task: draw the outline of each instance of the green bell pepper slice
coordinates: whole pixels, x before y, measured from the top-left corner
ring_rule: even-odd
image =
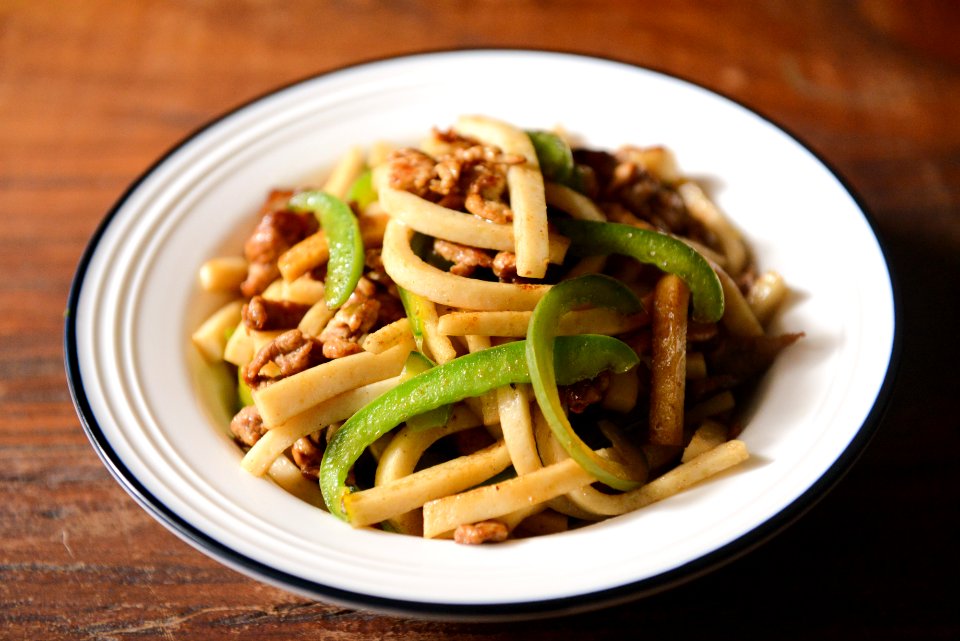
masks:
[[[525,351],[533,389],[540,409],[561,446],[579,465],[600,481],[615,489],[628,490],[639,486],[642,481],[626,467],[617,462],[602,458],[580,439],[569,422],[559,397],[557,376],[563,371],[563,365],[555,362],[555,343],[559,340],[556,336],[559,320],[568,311],[587,305],[598,307],[608,307],[625,314],[641,312],[642,305],[629,288],[611,277],[593,274],[563,281],[551,288],[535,307],[529,323]]]
[[[372,203],[379,198],[373,184],[372,175],[372,171],[368,169],[361,173],[351,185],[345,197],[346,203],[355,202],[360,211],[365,210]]]
[[[422,352],[424,336],[425,331],[424,326],[422,307],[426,302],[424,298],[397,285],[398,294],[407,316],[412,334],[418,351]]]
[[[559,136],[550,132],[538,130],[526,132],[534,148],[544,178],[551,181],[566,184],[573,176],[575,166],[572,151],[569,145]]]
[[[293,210],[301,212],[313,212],[317,217],[325,233],[329,249],[329,257],[325,282],[324,299],[328,307],[332,309],[339,307],[345,303],[356,287],[364,269],[364,248],[358,222],[350,208],[339,198],[322,191],[305,191],[294,195],[289,201],[289,205]]]
[[[405,421],[408,427],[416,431],[424,430],[444,425],[449,422],[453,409],[453,404],[448,404],[411,417]],[[417,350],[409,354],[400,375],[402,381],[406,380],[437,366],[434,362]]]
[[[402,383],[361,409],[343,424],[328,444],[322,460],[319,475],[321,491],[330,513],[344,520],[349,520],[342,507],[342,497],[349,491],[345,484],[347,473],[370,444],[410,417],[471,397],[478,396],[504,385],[531,382],[527,365],[525,341],[516,341],[462,356],[426,371]],[[628,345],[612,337],[595,335],[559,337],[554,348],[560,383],[567,384],[593,377],[603,370],[626,371],[638,363],[638,357]]]
[[[532,130],[526,132],[534,148],[542,174],[545,180],[565,185],[581,193],[584,189],[584,181],[580,167],[576,165],[571,147],[563,138],[551,132],[539,130]]]
[[[669,235],[624,224],[559,218],[555,218],[550,221],[565,236],[571,240],[570,252],[582,256],[591,255],[620,254],[630,256],[641,262],[653,265],[665,272],[674,274],[681,278],[690,289],[693,300],[693,318],[698,321],[716,322],[724,315],[724,297],[720,279],[711,265],[700,253],[685,243]]]
[[[244,367],[237,367],[237,392],[240,409],[255,404],[253,398],[251,389],[244,379]]]

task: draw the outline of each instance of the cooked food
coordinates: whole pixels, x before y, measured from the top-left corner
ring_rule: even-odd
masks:
[[[244,452],[242,466],[353,525],[475,544],[561,531],[638,509],[681,491],[747,459],[738,410],[779,353],[802,334],[772,334],[768,325],[788,293],[784,279],[776,272],[759,272],[745,238],[696,183],[683,176],[668,148],[626,146],[611,152],[572,145],[562,132],[528,131],[489,117],[467,116],[446,130],[434,129],[418,147],[350,149],[325,185],[278,189],[268,194],[240,256],[213,258],[200,269],[202,287],[233,297],[193,334],[198,350],[237,380],[237,412],[228,429]]]

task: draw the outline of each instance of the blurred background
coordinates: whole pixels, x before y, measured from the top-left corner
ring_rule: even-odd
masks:
[[[949,589],[957,570],[960,428],[956,403],[957,329],[960,265],[960,2],[924,0],[681,2],[534,0],[415,1],[0,0],[0,350],[0,638],[151,638],[524,639],[650,637],[943,639],[960,638],[960,621]],[[243,577],[196,552],[156,523],[114,482],[86,440],[66,389],[62,354],[63,308],[78,259],[95,228],[126,188],[162,154],[209,120],[281,85],[341,67],[405,53],[477,47],[513,47],[578,52],[629,62],[680,76],[742,102],[794,133],[839,173],[869,211],[886,247],[899,288],[903,358],[886,420],[866,453],[833,493],[775,540],[716,572],[658,596],[591,614],[517,625],[440,623],[382,617],[312,602]],[[810,259],[832,261],[842,279],[844,256],[815,256]],[[496,79],[476,78],[476,91],[488,91]]]

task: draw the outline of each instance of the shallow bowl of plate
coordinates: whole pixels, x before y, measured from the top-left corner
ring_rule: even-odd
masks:
[[[200,551],[249,576],[312,598],[387,613],[470,620],[525,618],[583,611],[649,595],[697,576],[750,550],[802,514],[842,476],[875,432],[888,392],[896,357],[895,299],[885,258],[868,215],[833,170],[793,136],[747,107],[679,78],[618,62],[576,55],[532,51],[485,50],[428,53],[350,66],[284,87],[224,115],[187,138],[147,170],[107,215],[80,262],[72,289],[65,331],[66,368],[75,405],[93,446],[120,484],[157,520]],[[753,457],[737,469],[643,510],[565,533],[486,546],[466,546],[351,527],[239,468],[241,453],[227,433],[217,393],[194,377],[189,334],[218,303],[198,293],[196,273],[205,259],[239,248],[259,203],[271,188],[298,185],[330,166],[348,147],[382,141],[415,144],[434,126],[443,128],[469,113],[490,115],[527,128],[563,127],[591,147],[614,149],[624,144],[665,145],[673,150],[683,173],[700,180],[753,246],[759,266],[783,273],[792,294],[774,322],[775,330],[805,332],[805,338],[785,352],[764,378],[747,413],[743,437]]]

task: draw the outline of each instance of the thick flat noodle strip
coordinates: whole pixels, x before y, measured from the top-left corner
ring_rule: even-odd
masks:
[[[252,337],[248,332],[246,325],[241,320],[235,327],[224,347],[223,356],[223,360],[239,367],[245,366],[254,356],[254,342]]]
[[[356,146],[351,148],[341,157],[323,186],[323,191],[341,199],[345,197],[350,187],[363,170],[365,162],[363,149]]]
[[[515,251],[515,233],[513,224],[502,224],[484,220],[474,215],[446,208],[405,191],[390,187],[386,179],[388,167],[384,167],[374,173],[377,184],[380,204],[391,217],[424,234],[469,246],[500,251]],[[550,263],[562,263],[570,241],[557,233],[549,237],[548,257]]]
[[[236,328],[241,319],[242,301],[236,300],[228,303],[209,316],[191,336],[191,340],[207,360],[214,363],[223,359],[228,340],[227,336],[230,331]]]
[[[448,336],[439,333],[437,329],[438,316],[435,303],[428,299],[424,299],[421,304],[419,310],[423,326],[423,342],[433,360],[438,364],[443,364],[457,357],[456,350]]]
[[[465,116],[457,120],[456,129],[462,134],[499,147],[504,153],[522,155],[527,161],[521,165],[511,165],[507,171],[507,181],[514,220],[513,224],[516,241],[517,272],[520,276],[530,278],[543,278],[546,272],[549,252],[547,214],[543,179],[532,142],[524,131],[510,124],[482,116]]]
[[[318,337],[336,312],[327,307],[325,301],[319,300],[311,306],[311,307],[301,319],[297,327],[302,333],[309,336]]]
[[[684,449],[681,458],[681,462],[684,463],[717,446],[728,440],[728,430],[726,426],[718,422],[709,419],[704,421],[694,433],[690,441]]]
[[[463,405],[456,405],[450,418],[446,425],[426,430],[414,430],[408,426],[398,430],[380,456],[375,479],[375,485],[384,485],[413,473],[423,453],[440,438],[481,425],[477,416]],[[389,517],[390,526],[402,533],[422,537],[422,515],[417,509]]]
[[[224,360],[239,367],[244,367],[263,346],[276,338],[283,330],[267,330],[263,331],[251,330],[241,321],[228,340],[224,350]],[[267,367],[276,367],[271,364]]]
[[[465,400],[479,409],[480,415],[485,426],[496,426],[499,432],[500,418],[497,397],[497,390],[492,390],[480,396]],[[473,334],[465,336],[467,348],[470,353],[474,353],[491,347],[490,337],[486,335],[478,335]]]
[[[675,495],[710,477],[718,474],[749,459],[749,453],[745,444],[738,440],[731,440],[703,453],[676,467],[638,489],[619,495],[616,501],[611,501],[611,510],[610,515],[621,514],[642,508]]]
[[[561,462],[503,482],[479,487],[469,491],[424,503],[424,536],[430,539],[444,534],[461,525],[492,519],[547,501],[593,482],[594,477],[581,468],[572,458]]]
[[[719,473],[748,459],[749,455],[745,445],[740,441],[728,441],[698,454],[657,478],[636,489],[621,493],[605,493],[587,485],[575,489],[563,496],[553,500],[550,504],[555,509],[578,518],[597,519],[618,515],[636,510],[680,492],[711,476]],[[549,428],[538,421],[536,432],[538,446],[545,462],[552,465],[568,459],[566,454],[552,436]],[[603,450],[600,455],[611,456],[612,450]]]
[[[764,332],[763,328],[738,286],[729,274],[719,266],[715,266],[715,270],[718,276],[723,291],[725,302],[725,309],[721,322],[731,333],[737,336],[761,336]]]
[[[294,496],[318,508],[325,510],[326,508],[322,495],[316,482],[312,482],[305,478],[298,466],[282,455],[274,459],[267,473],[270,478],[282,488]]]
[[[472,454],[463,456],[432,466],[382,485],[344,496],[343,503],[351,524],[355,527],[361,527],[382,521],[422,506],[426,502],[470,488],[494,476],[505,469],[510,463],[509,452],[502,440],[491,446]]]
[[[727,269],[733,274],[739,274],[747,264],[748,260],[747,250],[741,235],[730,221],[708,197],[696,183],[686,182],[678,187],[677,191],[684,203],[689,213],[712,231],[717,238],[727,261]]]
[[[280,380],[253,392],[255,402],[266,425],[276,426],[316,405],[345,391],[398,375],[413,345],[412,340],[403,342],[379,354],[362,352],[327,362]]]
[[[609,515],[606,496],[612,496],[600,492],[589,484],[553,499],[547,504],[553,509],[563,514],[583,520],[601,520]],[[569,460],[569,456],[557,440],[542,413],[536,411],[535,420],[535,436],[538,452],[544,464],[549,465],[555,464],[565,460]]]
[[[308,275],[302,275],[289,281],[278,279],[271,283],[261,295],[264,299],[279,301],[287,301],[311,305],[324,298],[325,288],[323,282],[312,278]]]
[[[364,350],[375,353],[380,353],[402,341],[413,339],[408,318],[404,317],[384,326],[367,336],[362,343]]]
[[[385,392],[397,386],[401,381],[399,376],[386,379],[344,392],[317,405],[269,430],[250,448],[241,461],[241,467],[253,475],[260,476],[264,474],[275,459],[299,439],[329,425],[346,419],[367,404]]]
[[[567,212],[571,217],[582,220],[591,220],[605,223],[607,217],[590,198],[562,184],[547,182],[545,186],[545,195],[547,203],[552,206]]]
[[[214,258],[206,261],[200,268],[198,277],[201,287],[207,292],[224,292],[239,295],[241,285],[247,276],[248,268],[247,261],[241,256],[227,256]]]
[[[440,304],[467,309],[490,310],[532,310],[548,289],[550,285],[514,284],[484,281],[462,277],[440,270],[426,263],[415,254],[410,246],[413,230],[399,222],[391,220],[387,226],[382,255],[383,264],[388,274],[399,286]]]
[[[516,240],[517,272],[520,277],[542,279],[546,274],[550,254],[549,247],[549,236],[542,176],[537,168],[525,166],[512,166],[508,169],[507,176],[514,219],[513,223]]]
[[[406,427],[397,431],[390,443],[383,451],[376,471],[375,484],[384,484],[412,473],[424,452],[434,443],[441,438],[468,429],[479,426],[481,422],[477,416],[463,405],[456,405],[450,419],[446,425],[424,430],[416,430]]]
[[[789,291],[783,278],[778,272],[768,271],[758,277],[751,287],[746,297],[747,302],[760,324],[764,326],[768,323],[785,299]]]
[[[481,311],[477,312],[452,312],[439,317],[438,328],[441,334],[463,336],[474,334],[488,336],[511,337],[525,337],[531,315],[529,311]],[[578,310],[570,312],[561,318],[557,335],[594,334],[618,335],[638,328],[646,322],[645,314],[625,315],[606,308],[588,310]]]
[[[537,450],[530,409],[529,390],[527,385],[498,387],[496,393],[503,437],[509,451],[511,460],[516,471],[521,475],[540,469],[542,465]]]
[[[670,149],[662,146],[636,147],[631,146],[624,150],[630,162],[634,162],[660,180],[669,184],[675,183],[682,177],[674,154]]]

